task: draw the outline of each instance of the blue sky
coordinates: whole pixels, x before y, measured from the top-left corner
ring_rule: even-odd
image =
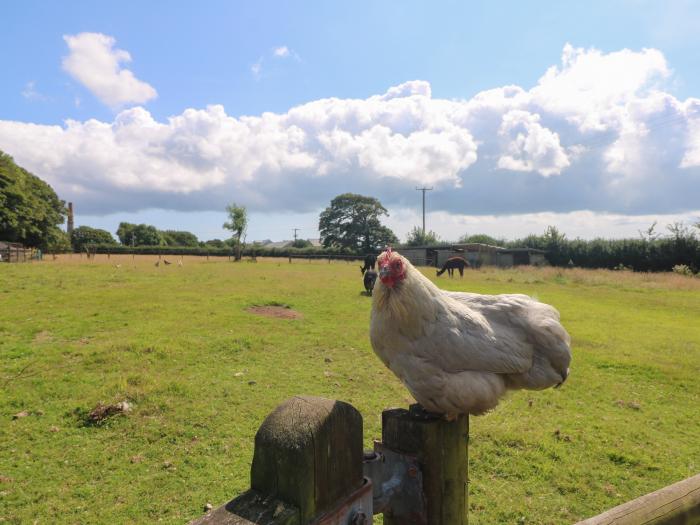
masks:
[[[513,238],[555,223],[571,236],[628,236],[652,222],[691,221],[700,216],[700,31],[700,4],[688,2],[199,2],[22,2],[4,6],[0,50],[4,66],[0,92],[0,148],[55,187],[61,198],[75,202],[78,223],[114,230],[120,220],[152,223],[162,228],[187,229],[204,239],[223,236],[224,204],[233,200],[250,207],[249,239],[290,238],[292,227],[303,227],[302,235],[314,238],[318,213],[336,194],[351,191],[378,196],[390,211],[389,223],[401,237],[419,221],[420,193],[413,188],[425,182],[436,189],[428,194],[428,226],[446,239],[480,231]]]

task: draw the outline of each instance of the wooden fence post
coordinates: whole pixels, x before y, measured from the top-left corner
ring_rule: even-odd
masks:
[[[340,518],[353,513],[363,519],[356,519],[353,523],[371,523],[372,493],[370,484],[365,482],[363,475],[363,454],[362,417],[352,405],[339,401],[307,396],[295,396],[277,407],[265,420],[256,434],[254,455],[251,470],[251,490],[195,521],[190,525],[253,525],[300,525],[310,523],[347,523]],[[355,497],[360,491],[362,498]]]
[[[421,467],[423,479],[423,490],[427,512],[427,524],[460,525],[467,525],[467,474],[468,416],[460,416],[457,420],[450,422],[426,412],[418,405],[411,405],[410,410],[400,409],[385,410],[382,415],[382,445],[395,451],[416,456]],[[384,514],[384,525],[411,525],[403,519],[393,519],[390,511]]]

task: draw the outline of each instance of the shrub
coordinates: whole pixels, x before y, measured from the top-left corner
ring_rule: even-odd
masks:
[[[694,273],[690,267],[684,264],[680,264],[673,266],[672,270],[674,273],[686,276],[692,276],[695,274]]]

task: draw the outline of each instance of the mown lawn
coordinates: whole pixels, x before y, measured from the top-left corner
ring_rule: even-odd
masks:
[[[155,257],[87,260],[75,258],[34,264],[0,265],[0,520],[9,523],[183,523],[201,514],[205,503],[220,504],[247,488],[254,434],[264,417],[285,398],[300,393],[341,399],[353,403],[364,416],[366,447],[379,435],[382,409],[411,403],[408,393],[373,355],[368,338],[370,299],[364,296],[357,264],[262,260],[256,264],[185,258],[184,265],[154,267]],[[485,293],[528,293],[556,306],[573,338],[574,358],[571,377],[560,390],[511,393],[493,413],[470,420],[470,524],[567,524],[700,472],[700,279],[663,275],[648,276],[619,272],[531,269],[469,271],[463,280],[438,278],[442,287]],[[97,426],[88,424],[85,415],[100,402],[111,403],[126,400],[134,409]],[[290,320],[260,317],[245,311],[248,306],[285,303],[304,315],[302,319]]]

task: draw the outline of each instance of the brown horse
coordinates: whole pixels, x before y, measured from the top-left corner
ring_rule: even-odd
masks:
[[[453,273],[455,269],[459,269],[460,277],[463,277],[464,273],[464,267],[470,267],[469,262],[463,258],[458,256],[448,258],[446,262],[443,265],[441,269],[436,272],[436,275],[439,276],[443,274],[447,269],[449,277],[453,277]]]

